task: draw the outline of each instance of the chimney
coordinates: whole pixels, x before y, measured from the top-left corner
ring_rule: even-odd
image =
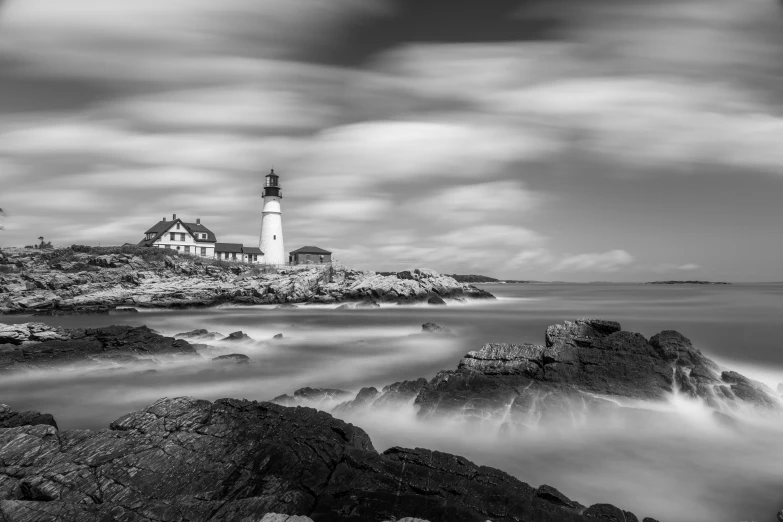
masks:
[[[176,220],[177,218],[176,214],[173,214],[173,218],[171,219]]]
[[[201,223],[200,218],[197,218],[197,219],[196,223],[200,225]]]
[[[167,222],[166,221],[165,215],[162,219],[163,222]]]

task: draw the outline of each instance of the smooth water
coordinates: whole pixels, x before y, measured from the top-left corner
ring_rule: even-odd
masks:
[[[232,345],[217,343],[207,357],[239,352],[253,359],[250,365],[219,365],[205,361],[159,365],[153,374],[136,367],[95,370],[62,371],[5,378],[0,385],[0,400],[18,409],[33,409],[53,413],[61,428],[102,428],[125,412],[140,409],[160,397],[190,395],[207,399],[230,397],[265,400],[304,386],[338,388],[355,391],[364,386],[380,387],[399,380],[434,376],[439,370],[455,368],[461,356],[487,342],[543,342],[546,325],[585,316],[619,321],[625,329],[651,336],[664,329],[678,330],[715,361],[774,387],[783,380],[783,354],[779,334],[783,316],[783,284],[663,286],[627,284],[485,285],[499,300],[438,307],[419,306],[337,311],[331,307],[305,306],[288,311],[266,307],[232,307],[187,311],[147,311],[129,315],[37,317],[32,320],[68,327],[92,327],[113,324],[146,325],[168,335],[200,328],[227,334],[240,329],[261,342],[283,332],[283,341]],[[744,428],[734,430],[718,426],[701,406],[679,399],[667,407],[676,414],[663,422],[656,417],[630,424],[604,419],[558,431],[537,430],[501,435],[496,425],[467,425],[456,419],[439,423],[416,421],[413,407],[345,417],[367,431],[379,451],[394,445],[425,447],[460,454],[480,464],[498,467],[533,485],[548,483],[584,504],[607,502],[662,521],[772,521],[783,506],[783,421],[779,418],[749,418]],[[427,320],[454,330],[456,338],[434,338],[416,335]],[[4,322],[27,322],[29,317],[6,317]]]

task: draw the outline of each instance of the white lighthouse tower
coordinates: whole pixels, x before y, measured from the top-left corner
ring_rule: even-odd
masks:
[[[279,184],[279,178],[272,169],[266,177],[263,192],[263,198],[264,202],[262,214],[262,223],[259,247],[264,254],[264,264],[270,264],[281,265],[286,263],[286,259],[283,236],[281,206],[282,190]]]

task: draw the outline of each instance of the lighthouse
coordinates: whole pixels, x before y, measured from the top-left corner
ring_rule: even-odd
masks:
[[[263,192],[263,198],[264,202],[262,214],[262,225],[259,246],[264,255],[264,263],[278,265],[286,264],[283,236],[281,206],[282,190],[279,184],[279,177],[272,169],[266,177]]]

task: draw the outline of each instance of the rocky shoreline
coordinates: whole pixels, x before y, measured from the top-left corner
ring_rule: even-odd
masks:
[[[676,331],[663,331],[650,338],[623,330],[618,322],[581,318],[547,327],[542,345],[491,343],[465,355],[454,370],[443,370],[433,377],[394,382],[380,389],[365,387],[357,393],[337,389],[303,388],[267,402],[227,399],[211,402],[185,397],[159,400],[143,410],[122,416],[104,430],[59,430],[52,415],[0,406],[0,515],[7,521],[63,520],[96,521],[252,520],[295,522],[346,520],[369,521],[462,521],[639,522],[637,516],[609,504],[582,505],[549,486],[534,488],[496,469],[479,466],[459,456],[423,449],[391,448],[379,454],[363,430],[343,420],[364,412],[413,406],[421,420],[462,417],[467,423],[493,421],[501,436],[543,425],[573,429],[575,423],[626,415],[637,422],[641,404],[665,403],[678,395],[700,403],[728,430],[743,423],[743,411],[776,416],[783,410],[778,392],[713,362]],[[38,323],[0,325],[0,374],[105,364],[120,365],[196,360],[209,364],[249,364],[242,347],[258,344],[240,331],[226,335],[202,329],[166,337],[145,327],[114,326],[91,329],[62,329]],[[199,350],[217,341],[237,352],[208,360]],[[420,336],[452,337],[454,333],[433,323],[424,323]],[[655,422],[677,421],[660,417]]]
[[[0,253],[0,314],[37,314],[116,313],[144,308],[173,308],[206,307],[224,304],[255,305],[289,305],[297,303],[328,304],[351,303],[355,307],[373,307],[381,303],[412,304],[416,303],[447,304],[444,300],[493,299],[490,293],[427,269],[418,269],[387,275],[366,271],[357,271],[335,266],[293,267],[266,272],[258,266],[221,262],[152,249],[129,247],[82,252],[67,249],[45,252],[21,249],[7,249]]]
[[[590,522],[639,521],[633,514],[608,504],[582,505],[549,486],[534,488],[497,469],[479,466],[459,456],[429,450],[394,447],[378,454],[364,430],[313,409],[231,399],[212,402],[183,397],[160,400],[142,410],[119,417],[105,430],[58,430],[49,415],[15,414],[26,421],[7,424],[4,419],[13,415],[8,407],[0,405],[0,477],[0,515],[4,520],[30,522],[41,520],[80,521],[267,521],[302,522],[353,521],[468,522],[537,520],[552,522]]]

